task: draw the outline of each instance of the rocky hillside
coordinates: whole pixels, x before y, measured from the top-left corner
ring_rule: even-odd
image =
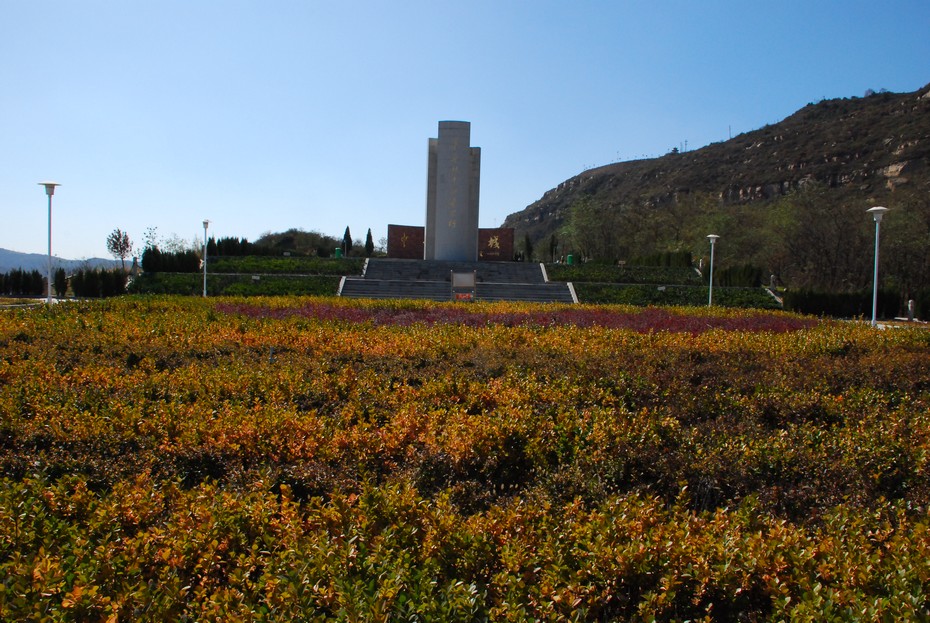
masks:
[[[779,123],[739,135],[730,140],[685,153],[671,153],[659,158],[618,163],[586,171],[559,184],[525,209],[506,218],[504,226],[515,228],[520,242],[528,234],[539,254],[555,235],[559,237],[563,254],[570,243],[565,228],[572,206],[581,200],[611,211],[636,210],[648,221],[649,210],[682,210],[679,225],[687,225],[687,212],[697,196],[724,212],[734,206],[771,206],[807,187],[817,186],[819,202],[853,204],[864,209],[868,203],[894,206],[896,195],[929,197],[930,180],[930,85],[916,92],[903,94],[879,93],[860,98],[826,100],[808,105]],[[626,245],[628,252],[654,252],[704,244],[698,237],[690,240],[679,238],[680,229],[671,228],[652,239],[651,248]]]

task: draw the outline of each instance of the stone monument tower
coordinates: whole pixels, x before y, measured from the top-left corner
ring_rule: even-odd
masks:
[[[480,164],[480,147],[470,147],[470,123],[459,121],[440,121],[437,138],[429,139],[426,223],[424,242],[424,260],[477,261],[479,243],[478,220]]]

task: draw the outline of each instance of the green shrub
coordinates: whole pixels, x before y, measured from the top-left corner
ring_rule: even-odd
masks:
[[[335,295],[339,285],[340,277],[325,275],[310,275],[306,276],[290,276],[286,277],[274,276],[262,276],[258,279],[247,277],[228,283],[218,294],[230,296],[300,295],[331,296]]]
[[[785,309],[800,313],[815,315],[823,315],[841,318],[872,317],[873,291],[864,291],[848,293],[835,293],[803,289],[785,291],[783,298]],[[899,315],[901,302],[896,292],[880,290],[878,302],[878,317],[888,319]]]
[[[731,266],[715,272],[714,279],[716,285],[727,287],[748,287],[753,288],[762,286],[763,270],[759,267],[747,264],[736,266]]]
[[[128,287],[128,292],[132,294],[169,294],[192,295],[202,294],[203,288],[203,274],[189,273],[144,273],[133,278]]]
[[[691,251],[666,251],[633,258],[629,261],[629,265],[636,266],[670,267],[687,268],[692,268],[694,264]]]
[[[700,275],[692,268],[645,266],[617,266],[593,263],[572,265],[564,264],[546,264],[546,270],[550,280],[556,281],[614,283],[631,284],[681,285],[698,285],[702,282]]]
[[[46,292],[45,279],[38,270],[26,271],[19,269],[15,269],[4,274],[0,274],[0,293],[7,295],[39,296]]]
[[[271,275],[258,276],[231,274],[208,274],[207,283],[207,292],[209,296],[227,295],[254,296],[263,295],[308,295],[331,296],[336,294],[341,277],[330,275],[281,276]],[[162,294],[203,295],[203,274],[166,273],[146,274],[133,278],[128,291],[134,294]]]
[[[364,262],[364,258],[323,258],[312,256],[269,257],[265,256],[245,256],[243,257],[214,257],[208,258],[208,272],[215,273],[284,274],[317,275],[357,275],[361,273]]]
[[[93,298],[103,298],[121,295],[126,293],[127,275],[122,269],[105,270],[101,269],[82,269],[72,275],[70,281],[72,291],[76,297]]]
[[[707,287],[682,286],[626,285],[607,283],[593,283],[581,282],[573,284],[580,302],[599,304],[623,304],[641,306],[645,305],[706,306],[708,297]],[[768,309],[780,309],[782,305],[765,290],[761,288],[737,288],[715,287],[713,293],[713,302],[715,306],[728,307]]]
[[[141,264],[144,271],[150,273],[166,272],[179,273],[196,272],[201,265],[201,256],[197,251],[191,250],[172,252],[164,252],[156,247],[148,247],[142,252]]]

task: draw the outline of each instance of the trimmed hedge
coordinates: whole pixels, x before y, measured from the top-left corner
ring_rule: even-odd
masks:
[[[19,269],[15,269],[4,274],[0,274],[0,293],[8,295],[40,296],[46,292],[45,278],[38,270],[26,271]]]
[[[623,304],[641,306],[648,305],[707,306],[708,291],[707,287],[683,286],[671,285],[667,286],[645,285],[624,285],[609,283],[591,283],[582,282],[573,284],[580,302],[596,304]],[[762,288],[736,288],[714,287],[713,302],[715,306],[743,308],[780,309],[782,305]]]
[[[872,291],[864,291],[849,293],[834,293],[808,290],[790,290],[786,291],[783,298],[785,309],[803,314],[822,315],[843,318],[871,317],[872,311],[873,295]],[[878,303],[878,317],[888,319],[900,315],[901,310],[900,299],[896,292],[880,289]]]
[[[207,292],[209,296],[226,295],[254,296],[259,295],[308,295],[331,296],[337,293],[340,277],[332,275],[278,276],[263,275],[256,279],[251,275],[209,274],[207,281]],[[141,275],[132,280],[128,291],[133,294],[162,294],[203,295],[203,275],[186,273],[158,273]]]
[[[364,258],[324,258],[308,256],[265,256],[225,257],[208,257],[208,273],[287,274],[320,275],[339,275],[360,274],[364,265]]]
[[[688,251],[665,251],[643,256],[631,258],[628,264],[635,266],[668,267],[691,268],[694,264],[692,252]]]
[[[143,251],[141,259],[142,270],[149,273],[164,272],[181,273],[197,271],[201,264],[201,258],[198,252],[191,250],[176,252],[164,252],[156,247],[149,247]]]
[[[74,296],[84,298],[105,298],[126,294],[127,274],[121,269],[108,270],[100,269],[89,269],[87,270],[80,270],[71,276],[70,281],[72,291]]]
[[[626,266],[622,267],[593,263],[572,265],[564,264],[546,264],[546,271],[551,281],[587,282],[633,284],[701,285],[702,277],[692,268],[647,266]]]

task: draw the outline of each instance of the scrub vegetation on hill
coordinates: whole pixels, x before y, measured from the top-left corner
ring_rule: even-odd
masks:
[[[504,219],[504,227],[515,227],[515,239],[525,241],[540,259],[553,262],[570,254],[611,263],[664,252],[688,252],[709,262],[708,234],[717,234],[716,269],[752,265],[760,270],[766,284],[772,276],[783,287],[820,293],[846,294],[863,292],[871,287],[875,224],[865,210],[877,205],[890,208],[882,224],[882,283],[898,298],[898,316],[908,300],[919,300],[924,314],[930,313],[930,85],[912,93],[871,93],[865,97],[826,100],[810,104],[781,121],[696,150],[679,153],[677,149],[659,158],[619,162],[585,171],[554,186],[537,201]]]

